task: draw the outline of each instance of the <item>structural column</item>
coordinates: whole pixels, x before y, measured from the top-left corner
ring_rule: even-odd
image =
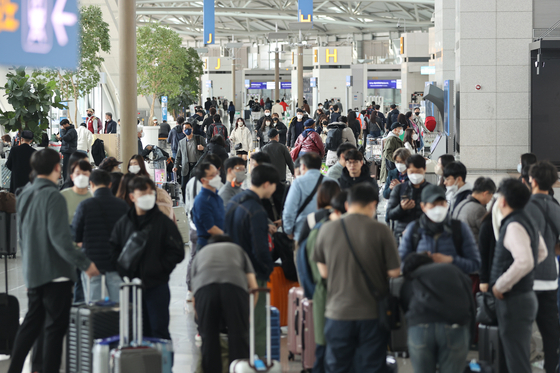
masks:
[[[125,161],[131,158],[131,156],[137,153],[137,133],[136,129],[137,123],[137,69],[136,46],[136,0],[118,1],[119,47],[119,89],[121,93],[120,98],[121,127],[120,142],[120,160]]]
[[[298,97],[297,106],[300,108],[304,107],[303,106],[303,96],[304,98],[303,91],[303,48],[302,46],[298,46],[297,67],[297,74],[298,80],[297,78],[298,87],[297,89],[298,93]]]
[[[280,99],[280,93],[279,70],[279,50],[280,49],[276,48],[275,55],[275,101]]]

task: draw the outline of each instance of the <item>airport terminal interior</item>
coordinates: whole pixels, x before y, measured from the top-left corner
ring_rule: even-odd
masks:
[[[542,161],[556,169],[550,192],[556,205],[560,191],[557,170],[560,166],[560,128],[557,124],[560,92],[560,0],[209,0],[0,0],[0,88],[0,129],[1,207],[7,206],[5,192],[15,192],[15,150],[28,136],[37,150],[49,148],[60,153],[61,167],[67,167],[68,149],[62,134],[74,127],[77,131],[78,151],[84,151],[87,162],[97,168],[104,159],[115,159],[111,171],[133,172],[130,165],[140,165],[157,187],[169,193],[169,209],[184,243],[185,256],[170,274],[169,328],[173,351],[173,373],[202,372],[201,341],[193,303],[185,280],[193,251],[200,251],[193,243],[192,205],[185,205],[188,177],[193,177],[199,162],[190,162],[191,147],[184,141],[182,172],[174,162],[182,144],[171,135],[191,138],[213,108],[219,117],[210,117],[209,128],[200,134],[210,142],[221,132],[212,123],[221,121],[229,138],[242,119],[249,132],[248,149],[238,133],[235,144],[228,139],[226,156],[240,156],[248,178],[239,186],[226,176],[225,162],[222,167],[224,184],[248,189],[258,161],[247,161],[280,133],[292,159],[300,134],[307,125],[332,131],[323,120],[344,117],[344,122],[360,121],[353,144],[361,151],[360,159],[380,196],[374,218],[395,230],[399,223],[387,218],[392,207],[384,172],[401,164],[386,157],[387,139],[400,137],[401,148],[409,135],[398,130],[410,128],[409,153],[420,154],[424,181],[442,186],[444,197],[450,197],[441,157],[449,154],[469,172],[462,178],[471,188],[480,177],[493,182],[492,196],[504,180],[519,179],[535,194],[531,164]],[[8,311],[4,290],[19,301],[18,323],[23,324],[28,310],[28,295],[24,267],[33,259],[15,236],[15,213],[0,211],[0,373],[8,372],[12,360],[3,343],[12,348],[6,336]],[[285,304],[272,304],[280,309],[279,368],[270,372],[345,372],[338,370],[311,369],[303,351],[294,354],[287,320],[293,318],[286,288]],[[464,360],[465,372],[526,373],[505,368],[505,357],[481,352],[487,344],[478,329]],[[388,341],[387,368],[367,368],[364,372],[415,373],[404,334],[404,347]],[[530,371],[557,373],[558,351],[553,371],[545,366],[545,351],[551,351],[534,321],[530,341]],[[60,373],[109,373],[108,366],[101,370],[72,366],[67,335],[64,341]],[[321,155],[323,175],[341,159],[325,131]],[[263,125],[272,111],[288,128],[282,133]],[[283,165],[283,184],[295,186],[293,165]],[[23,372],[38,372],[31,351],[25,360]],[[40,97],[37,78],[46,80],[45,102]],[[35,227],[22,224],[16,231],[33,236]],[[559,331],[555,349],[560,347],[560,327],[556,316],[554,329]],[[402,158],[403,169],[419,166]],[[526,168],[522,154],[534,154]],[[440,364],[440,373],[462,373],[464,369],[445,371]],[[286,130],[289,139],[294,126],[294,142],[286,144]],[[131,156],[143,153],[142,165]],[[309,153],[300,145],[300,159]],[[402,229],[396,238],[398,243],[406,233]],[[171,373],[165,366],[154,373]],[[491,212],[490,199],[482,204]],[[123,195],[133,191],[125,184]],[[266,371],[255,367],[243,371]],[[135,206],[128,195],[127,206]]]

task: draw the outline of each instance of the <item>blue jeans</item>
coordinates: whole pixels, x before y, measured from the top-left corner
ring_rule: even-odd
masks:
[[[106,280],[106,293],[110,301],[119,303],[119,293],[120,287],[122,280],[118,272],[114,271],[115,272],[106,272],[105,276]],[[101,276],[96,276],[91,278],[90,287],[90,294],[89,301],[96,301],[101,300]],[[87,294],[87,287],[88,275],[84,272],[82,272],[82,282],[83,290],[84,294]]]
[[[468,326],[452,325],[441,323],[428,323],[408,327],[408,344],[411,362],[415,373],[435,373],[438,366],[439,368],[439,373],[452,373],[463,372],[469,349],[469,342],[470,334]]]
[[[377,319],[349,321],[326,319],[325,328],[326,347],[325,364],[325,371],[328,373],[347,373],[351,371],[353,364],[355,372],[385,372],[386,368],[386,351],[388,340],[388,333],[381,329]]]

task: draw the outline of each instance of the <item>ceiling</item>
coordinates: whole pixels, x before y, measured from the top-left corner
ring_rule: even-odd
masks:
[[[314,0],[313,30],[303,31],[307,38],[325,37],[347,39],[356,35],[373,35],[381,33],[426,30],[433,25],[434,0],[374,0],[352,1]],[[297,0],[215,0],[216,32],[217,41],[237,40],[242,41],[265,41],[269,33],[276,31],[290,31],[290,23],[297,23]],[[137,0],[137,22],[139,26],[145,23],[157,21],[168,26],[179,33],[187,43],[202,46],[203,24],[203,1]],[[295,37],[298,31],[291,31]]]

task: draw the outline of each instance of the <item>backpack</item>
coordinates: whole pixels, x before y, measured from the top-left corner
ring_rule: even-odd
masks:
[[[343,130],[344,129],[339,126],[334,127],[336,128],[332,128],[328,131],[326,140],[325,145],[326,150],[337,151],[338,147],[342,144],[342,136]]]
[[[312,299],[315,291],[316,283],[314,282],[311,267],[308,259],[307,248],[314,248],[315,243],[320,229],[324,222],[328,221],[328,217],[327,217],[316,224],[310,232],[307,238],[300,243],[296,256],[296,262],[300,285],[303,286],[305,298]]]
[[[223,137],[225,141],[227,138],[226,133],[226,129],[224,125],[220,123],[215,123],[217,124],[214,124],[213,132],[213,136],[219,135]]]
[[[99,166],[105,157],[104,143],[102,139],[97,138],[94,142],[91,149],[92,149],[92,156],[94,160],[96,166]]]
[[[456,252],[458,256],[462,257],[464,256],[463,249],[462,222],[459,220],[451,219],[451,225],[453,242],[455,247]],[[418,246],[421,236],[419,232],[419,220],[417,220],[414,225],[412,233],[412,246],[415,251]]]

